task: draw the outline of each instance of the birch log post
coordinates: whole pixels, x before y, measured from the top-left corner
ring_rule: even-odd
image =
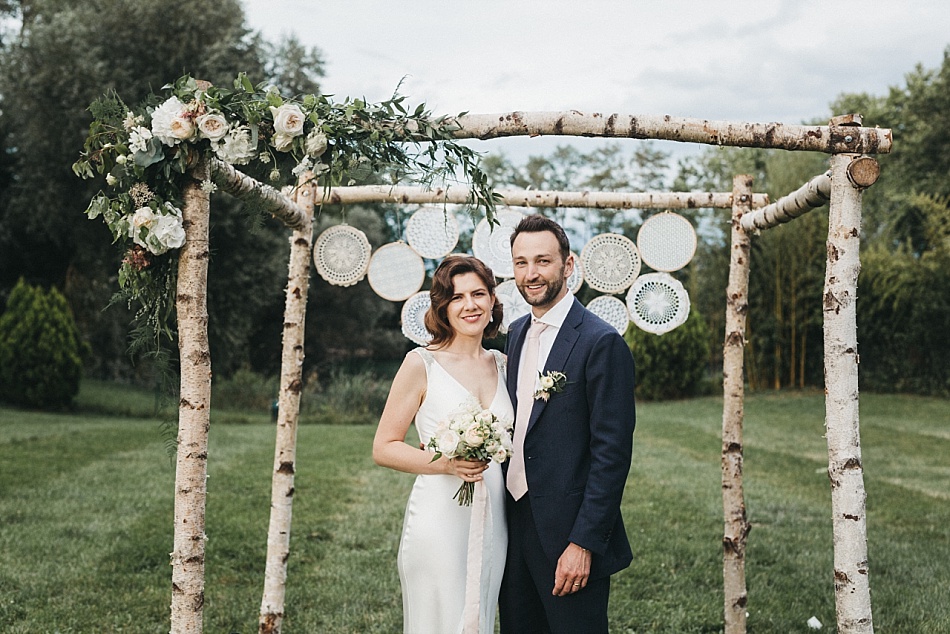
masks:
[[[503,189],[497,189],[494,193],[500,197],[498,204],[523,207],[569,207],[625,209],[680,209],[703,208],[730,208],[734,205],[732,193],[679,192],[584,192]],[[437,188],[429,189],[411,186],[392,186],[373,185],[369,186],[338,187],[325,190],[322,199],[324,204],[351,204],[377,202],[412,204],[465,204],[471,201],[471,192],[464,188]],[[768,196],[764,194],[753,194],[752,207],[761,207],[768,204]]]
[[[191,171],[192,178],[184,190],[183,222],[186,239],[179,258],[176,302],[179,333],[179,347],[181,374],[174,512],[174,545],[171,555],[172,575],[171,634],[199,634],[202,630],[202,618],[204,601],[205,515],[208,439],[210,422],[211,362],[208,340],[207,277],[209,253],[209,195],[200,188],[200,181],[207,179],[208,165],[202,158]]]
[[[726,321],[723,357],[723,384],[722,455],[721,463],[724,522],[723,551],[724,611],[725,634],[744,634],[746,630],[747,591],[745,573],[745,555],[747,539],[751,526],[747,520],[743,488],[744,356],[745,334],[748,308],[748,295],[750,243],[749,237],[741,227],[741,217],[751,211],[752,189],[752,176],[738,175],[734,177],[730,264],[727,291]]]
[[[267,542],[264,586],[259,621],[259,634],[280,634],[284,615],[287,563],[289,556],[295,471],[296,441],[302,385],[305,321],[309,282],[313,208],[316,188],[311,173],[301,175],[296,192],[296,204],[303,210],[304,222],[291,235],[288,281],[286,289],[280,388],[272,486],[271,510]]]
[[[827,246],[827,263],[823,298],[826,410],[826,436],[828,449],[833,519],[834,569],[837,627],[840,634],[871,634],[873,630],[869,585],[866,519],[866,498],[860,440],[857,332],[856,325],[857,280],[860,269],[861,191],[849,181],[848,171],[853,155],[834,155],[832,159],[832,183]]]
[[[474,138],[483,139],[514,136],[560,135],[659,139],[703,144],[813,151],[829,153],[847,152],[872,154],[889,152],[892,145],[892,135],[889,129],[871,128],[847,125],[807,126],[776,123],[758,123],[715,121],[666,115],[587,114],[574,110],[557,112],[514,112],[490,114],[466,114],[453,119],[460,128],[452,134],[456,138]]]

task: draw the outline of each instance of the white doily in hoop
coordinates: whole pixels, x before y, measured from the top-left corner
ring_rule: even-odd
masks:
[[[402,331],[405,336],[416,344],[423,346],[428,344],[432,337],[431,333],[425,328],[424,317],[431,304],[431,298],[428,291],[421,291],[411,296],[404,304],[401,313]]]
[[[612,326],[622,335],[626,332],[630,319],[627,307],[622,300],[614,296],[608,295],[603,296],[598,296],[589,302],[586,308],[594,314],[602,319]]]
[[[481,220],[476,227],[472,240],[472,246],[473,254],[487,264],[492,270],[495,276],[505,278],[513,277],[513,267],[512,263],[510,239],[511,234],[524,216],[520,211],[504,209],[496,212],[496,218],[499,224],[491,228],[486,218]]]
[[[513,321],[530,312],[531,307],[524,299],[513,280],[506,280],[496,286],[495,293],[499,301],[501,301],[504,308],[501,330],[502,333],[507,333],[508,329]]]
[[[680,282],[666,273],[645,274],[636,280],[627,295],[627,305],[631,318],[635,325],[645,331],[660,335],[670,331],[683,324],[689,315],[690,301],[687,292]]]
[[[408,244],[422,257],[432,259],[442,258],[453,251],[459,241],[459,226],[458,221],[451,211],[438,207],[422,207],[411,215],[406,225],[406,236]]]
[[[348,225],[337,225],[327,229],[318,237],[313,250],[314,263],[319,274],[330,284],[340,286],[352,286],[365,277],[370,258],[371,246],[363,231]]]
[[[656,271],[667,272],[678,270],[686,266],[694,256],[697,244],[696,232],[689,220],[677,213],[665,212],[650,217],[642,224],[637,237],[637,245],[643,262]]]
[[[571,253],[574,257],[574,270],[571,276],[566,280],[566,284],[569,290],[572,294],[576,294],[580,289],[584,281],[584,267],[579,256],[572,251]]]
[[[629,287],[640,272],[641,264],[640,258],[636,245],[623,235],[609,233],[597,235],[586,244],[582,251],[581,258],[587,283],[595,290],[607,293],[618,293]]]
[[[420,290],[425,279],[425,265],[420,255],[404,242],[395,242],[381,246],[371,257],[368,268],[367,277],[369,284],[379,296],[390,301],[401,301],[408,298]]]

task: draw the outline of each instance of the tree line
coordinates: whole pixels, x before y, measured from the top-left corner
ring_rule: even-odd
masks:
[[[201,2],[115,0],[0,2],[5,31],[0,31],[0,159],[0,311],[18,281],[61,291],[74,316],[85,348],[85,376],[117,380],[153,380],[150,359],[128,352],[135,307],[114,298],[119,260],[105,226],[87,220],[82,212],[103,183],[78,180],[71,171],[91,120],[86,107],[100,95],[113,90],[131,104],[185,73],[223,85],[243,70],[253,82],[270,82],[286,94],[319,93],[324,61],[320,51],[291,38],[272,43],[250,29],[238,0],[210,0]],[[950,126],[950,48],[939,69],[915,68],[885,95],[841,94],[829,107],[829,115],[808,123],[826,123],[831,114],[863,113],[865,125],[894,129],[894,153],[881,156],[882,177],[865,195],[858,311],[862,388],[940,394],[950,394],[950,341],[942,335],[950,326]],[[714,147],[670,165],[670,156],[650,142],[606,143],[587,153],[568,145],[517,164],[502,154],[488,156],[483,163],[497,187],[621,191],[730,191],[734,173],[753,174],[756,188],[776,199],[828,168],[825,154]],[[219,193],[213,196],[209,285],[209,333],[216,377],[245,369],[275,375],[279,362],[288,231],[249,205]],[[819,210],[753,239],[746,369],[751,389],[822,385],[821,299],[825,262],[826,210]],[[399,332],[399,306],[378,298],[365,282],[342,290],[313,275],[306,331],[307,373],[319,377],[342,363],[396,360],[412,345]],[[694,311],[705,322],[708,341],[705,366],[712,374],[720,367],[728,258],[728,210],[697,209],[684,212],[698,229],[700,239],[693,263],[675,274],[689,290]],[[385,204],[321,209],[316,231],[344,220],[366,232],[375,247],[399,238],[410,211]],[[645,217],[636,211],[556,209],[550,213],[573,229],[579,241],[612,230],[634,238]],[[462,249],[467,249],[474,224],[463,215]],[[354,172],[355,183],[379,182],[381,175]],[[582,301],[594,295],[584,286]]]

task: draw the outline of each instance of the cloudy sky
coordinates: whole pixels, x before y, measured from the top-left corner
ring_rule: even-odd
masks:
[[[389,97],[402,79],[401,91],[413,104],[424,101],[437,114],[504,112],[514,110],[564,110],[632,114],[661,114],[738,121],[799,123],[829,116],[829,103],[843,91],[883,95],[918,64],[937,68],[950,41],[950,13],[945,0],[653,0],[401,0],[243,0],[250,25],[273,40],[292,32],[305,44],[320,47],[327,61],[324,92],[376,101]],[[548,152],[563,139],[503,139],[491,141],[490,151],[500,150],[513,157]]]

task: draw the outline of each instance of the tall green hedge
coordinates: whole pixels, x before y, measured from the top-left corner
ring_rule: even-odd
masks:
[[[708,326],[694,307],[685,323],[672,331],[659,336],[639,329],[631,322],[624,337],[630,347],[636,362],[637,379],[636,396],[649,400],[658,400],[680,398],[697,395],[701,390],[709,354],[709,339]]]
[[[54,288],[47,291],[39,287],[33,287],[21,279],[10,294],[5,312],[0,317],[0,400],[19,406],[56,409],[70,405],[78,392],[82,369],[81,346],[76,325],[64,296]]]

